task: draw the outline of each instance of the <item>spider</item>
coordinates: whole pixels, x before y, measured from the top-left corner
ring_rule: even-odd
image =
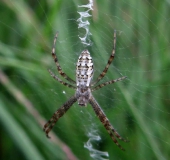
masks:
[[[78,101],[78,105],[82,106],[86,106],[88,102],[89,103],[90,103],[96,114],[104,126],[107,131],[114,142],[120,149],[124,150],[124,149],[118,142],[117,138],[124,141],[125,142],[127,142],[127,140],[123,139],[114,128],[111,124],[106,116],[95,99],[92,94],[92,92],[97,90],[107,85],[112,84],[116,82],[124,80],[126,77],[125,76],[117,79],[108,81],[104,83],[96,85],[105,75],[107,72],[109,67],[113,60],[115,55],[116,41],[116,30],[114,30],[114,32],[113,49],[107,64],[104,69],[103,71],[93,83],[91,82],[93,75],[93,63],[92,58],[88,50],[84,50],[80,55],[76,66],[76,81],[73,80],[63,72],[56,55],[55,47],[58,36],[58,31],[55,36],[52,51],[52,56],[54,60],[57,67],[57,69],[60,75],[68,81],[66,82],[62,81],[58,76],[54,75],[52,71],[50,69],[49,72],[53,78],[62,84],[66,86],[75,90],[75,94],[56,111],[51,118],[44,126],[44,130],[46,134],[47,137],[50,138],[48,134],[51,131],[55,124],[66,112],[76,101]]]

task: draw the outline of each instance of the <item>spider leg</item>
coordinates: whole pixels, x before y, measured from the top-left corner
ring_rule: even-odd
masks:
[[[59,118],[63,116],[66,112],[77,100],[76,96],[74,96],[72,97],[59,108],[53,115],[49,121],[45,124],[43,129],[45,132],[47,137],[50,138],[48,134],[52,129],[57,121],[58,121]]]
[[[128,142],[128,141],[122,138],[113,127],[110,123],[106,116],[95,99],[93,99],[95,98],[91,96],[90,100],[89,101],[89,102],[92,106],[96,114],[100,120],[103,124],[105,128],[108,132],[110,136],[114,142],[120,149],[124,150],[124,148],[120,145],[115,137],[115,136],[119,139],[125,141],[123,142]]]
[[[63,72],[61,67],[58,61],[58,59],[56,55],[55,47],[58,36],[58,31],[55,36],[52,50],[52,56],[56,64],[58,72],[59,72],[59,74],[71,83],[74,84],[76,84],[76,82],[69,77]]]
[[[76,89],[77,88],[63,81],[56,76],[54,74],[51,70],[48,70],[52,77],[62,84],[70,88]]]
[[[107,72],[109,67],[113,60],[115,55],[116,43],[116,30],[114,30],[114,34],[113,47],[112,54],[111,54],[107,64],[103,71],[99,76],[91,85],[92,86],[93,86],[99,82],[105,75]]]
[[[97,90],[107,85],[112,84],[116,82],[121,81],[127,78],[126,76],[113,80],[109,81],[98,85],[93,88],[92,87],[92,91],[93,91]]]

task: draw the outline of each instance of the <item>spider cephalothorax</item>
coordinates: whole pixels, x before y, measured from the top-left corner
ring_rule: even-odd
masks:
[[[83,86],[82,87],[78,87],[76,91],[76,97],[79,105],[82,106],[86,106],[89,101],[89,100],[91,96],[91,92],[89,87]]]
[[[96,85],[105,75],[106,74],[109,67],[114,58],[115,54],[116,40],[116,31],[114,31],[114,40],[112,53],[109,58],[108,62],[103,71],[93,83],[90,81],[92,81],[93,73],[93,63],[92,58],[89,53],[88,50],[84,50],[80,55],[76,66],[76,81],[73,80],[65,74],[62,70],[57,58],[55,51],[55,46],[58,35],[58,32],[56,35],[54,39],[54,45],[52,51],[52,56],[56,64],[59,74],[63,77],[68,81],[68,83],[63,81],[52,73],[49,69],[49,71],[52,77],[62,84],[70,88],[73,88],[76,92],[74,96],[73,96],[66,102],[55,112],[51,118],[44,126],[44,130],[48,138],[48,134],[60,117],[62,117],[71,106],[77,101],[80,106],[85,106],[89,103],[90,103],[99,119],[103,124],[105,128],[116,145],[123,150],[124,150],[117,140],[116,137],[121,140],[127,142],[127,140],[123,139],[117,132],[110,123],[106,116],[95,99],[92,94],[92,92],[101,88],[109,84],[112,84],[118,81],[120,81],[126,78],[127,77],[122,77],[115,80],[113,80],[97,85]]]

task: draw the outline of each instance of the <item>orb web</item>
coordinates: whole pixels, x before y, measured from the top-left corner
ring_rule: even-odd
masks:
[[[81,159],[83,155],[95,160],[92,150],[98,155],[103,155],[109,159],[133,159],[132,155],[141,159],[165,159],[169,156],[167,151],[170,143],[168,138],[170,130],[168,123],[170,113],[168,108],[170,100],[169,97],[169,69],[170,71],[169,60],[170,41],[169,36],[169,19],[167,5],[169,5],[168,1],[157,3],[139,0],[138,2],[115,1],[107,0],[103,2],[95,1],[58,1],[54,2],[50,1],[44,6],[44,2],[38,1],[34,2],[34,8],[30,9],[32,4],[25,2],[22,3],[11,1],[2,2],[4,6],[11,9],[14,14],[15,23],[10,23],[5,20],[1,19],[0,23],[2,28],[10,33],[9,38],[0,43],[1,49],[1,65],[13,83],[18,87],[34,106],[39,113],[48,120],[55,111],[74,94],[74,91],[59,84],[52,79],[47,70],[50,69],[57,75],[59,75],[54,62],[51,56],[51,50],[55,33],[59,30],[59,35],[56,46],[57,55],[62,68],[71,78],[75,79],[75,67],[78,57],[82,50],[88,49],[93,57],[95,73],[93,79],[97,78],[105,66],[111,53],[113,45],[113,30],[117,29],[117,41],[115,58],[106,75],[101,82],[109,81],[124,76],[128,76],[127,80],[103,88],[93,93],[96,99],[112,124],[121,135],[123,137],[131,141],[126,144],[119,141],[126,150],[125,153],[120,152],[118,147],[114,144],[90,106],[86,108],[82,108],[75,104],[71,108],[56,124],[53,132],[73,150],[77,157]],[[23,12],[23,4],[27,4],[28,8]],[[9,68],[13,68],[15,72],[8,73]],[[24,41],[24,45],[19,46],[20,42]],[[37,15],[36,7],[40,11]],[[13,36],[18,37],[13,40]],[[29,91],[25,88],[29,86]],[[57,5],[58,9],[54,9]],[[30,73],[31,77],[26,73]],[[75,152],[79,149],[79,153]],[[109,154],[108,158],[106,152]]]

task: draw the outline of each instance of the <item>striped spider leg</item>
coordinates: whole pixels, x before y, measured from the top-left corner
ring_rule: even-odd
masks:
[[[73,84],[76,84],[76,82],[69,77],[63,72],[61,67],[58,61],[58,59],[56,55],[55,47],[58,36],[58,32],[57,32],[54,38],[54,41],[52,51],[52,56],[57,67],[57,69],[60,75],[63,77],[68,81]]]
[[[93,108],[96,114],[100,120],[103,124],[105,128],[108,132],[110,136],[114,142],[120,149],[124,150],[124,148],[120,145],[115,137],[115,136],[119,139],[125,142],[128,142],[128,140],[123,139],[117,132],[113,127],[104,113],[97,102],[93,96],[91,96],[91,99],[90,97],[89,102]]]
[[[55,112],[51,118],[44,126],[44,130],[45,132],[47,137],[50,138],[48,134],[54,126],[56,122],[57,122],[59,118],[63,116],[66,112],[77,100],[78,99],[74,96],[72,97],[65,103]]]
[[[126,78],[128,77],[124,76],[120,78],[106,82],[105,82],[94,87],[93,86],[97,84],[103,77],[104,79],[104,77],[108,70],[110,65],[112,62],[115,56],[116,44],[116,30],[114,30],[113,43],[113,48],[112,53],[109,58],[108,62],[103,71],[98,77],[91,85],[92,87],[92,91],[98,90],[99,89],[109,84],[112,84],[116,82],[124,80]]]
[[[101,74],[98,77],[94,83],[91,83],[91,82],[93,75],[93,63],[92,58],[88,50],[84,50],[80,55],[76,66],[76,82],[67,76],[62,70],[58,61],[57,57],[55,53],[55,46],[58,34],[58,32],[56,35],[54,39],[54,45],[52,51],[52,56],[56,64],[59,74],[65,78],[68,82],[68,83],[63,81],[52,73],[49,69],[49,71],[52,77],[59,82],[64,85],[75,90],[76,91],[74,96],[73,96],[66,102],[55,112],[51,118],[44,126],[44,130],[46,134],[47,137],[49,137],[48,135],[50,131],[51,131],[58,119],[62,117],[71,106],[77,101],[78,101],[78,105],[83,106],[87,106],[88,103],[90,103],[99,119],[103,124],[113,141],[120,149],[124,150],[122,146],[119,144],[117,139],[122,140],[127,143],[127,140],[123,139],[114,128],[111,124],[106,116],[95,99],[92,94],[92,92],[101,88],[107,85],[112,84],[116,82],[124,80],[127,77],[123,77],[100,84],[96,86],[95,85],[104,77],[107,72],[110,65],[114,58],[116,45],[116,31],[114,31],[114,40],[112,53],[105,68]]]
[[[113,44],[113,48],[112,53],[109,58],[108,62],[103,71],[98,77],[91,85],[92,86],[93,86],[99,82],[105,75],[107,72],[109,67],[113,60],[115,56],[116,44],[116,30],[114,30]]]

